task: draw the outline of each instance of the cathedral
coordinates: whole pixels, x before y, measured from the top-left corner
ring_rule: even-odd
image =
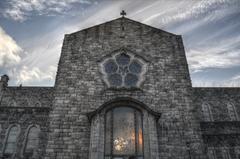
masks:
[[[240,159],[240,88],[226,88],[192,87],[182,36],[171,33],[127,18],[122,13],[122,17],[63,36],[64,38],[54,87],[8,86],[9,76],[1,75],[0,86],[0,159],[7,159]]]

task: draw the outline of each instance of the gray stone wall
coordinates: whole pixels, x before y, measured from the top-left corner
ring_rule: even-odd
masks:
[[[0,108],[0,158],[13,158],[11,157],[20,158],[28,158],[24,154],[24,149],[26,145],[27,133],[28,128],[34,125],[40,128],[39,138],[39,142],[37,150],[35,152],[35,158],[43,158],[45,152],[47,140],[49,123],[49,112],[51,109],[51,105],[53,94],[53,88],[35,87],[5,87],[0,90],[1,93]],[[12,155],[8,156],[4,153],[6,147],[6,143],[8,136],[9,129],[16,124],[20,128],[20,132],[17,136],[17,146]]]
[[[172,126],[168,128],[167,136],[163,138],[160,134],[159,136],[159,148],[151,147],[159,154],[159,158],[186,158],[188,154],[186,142],[190,143],[191,154],[200,158],[204,158],[204,156],[201,139],[199,133],[199,125],[192,114],[191,87],[190,79],[181,37],[125,18],[121,18],[74,33],[65,36],[57,74],[55,89],[55,97],[53,101],[53,110],[50,114],[50,131],[46,159],[53,158],[76,158],[87,159],[89,155],[91,124],[87,117],[87,113],[94,111],[107,102],[112,101],[117,98],[127,97],[143,103],[153,110],[162,114],[161,119],[164,123]],[[102,79],[102,76],[99,70],[99,64],[103,58],[122,47],[145,59],[148,63],[148,69],[145,76],[146,78],[140,89],[120,90],[109,89]],[[149,128],[153,135],[156,130],[152,129],[150,124]],[[150,155],[144,158],[155,158]],[[157,126],[161,127],[160,122]]]
[[[194,97],[193,95],[194,100],[195,114],[198,118],[201,125],[201,129],[204,142],[207,146],[209,158],[213,159],[214,158],[226,158],[226,156],[230,156],[233,159],[237,159],[240,154],[239,148],[240,146],[240,123],[239,119],[240,107],[240,88],[193,88],[194,92]],[[204,106],[208,105],[208,109],[204,111]],[[211,117],[206,119],[207,116],[211,116]]]

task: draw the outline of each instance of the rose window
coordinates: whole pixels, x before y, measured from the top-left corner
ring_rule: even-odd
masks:
[[[139,87],[139,86],[143,80],[143,75],[145,74],[146,70],[146,65],[145,61],[141,59],[136,57],[133,55],[122,52],[104,60],[102,63],[102,72],[104,75],[104,79],[108,86],[111,87],[128,87],[126,88],[133,87]]]

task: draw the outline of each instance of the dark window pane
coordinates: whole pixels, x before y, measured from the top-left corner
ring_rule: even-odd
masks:
[[[110,155],[111,153],[111,136],[112,126],[111,117],[112,111],[109,111],[106,115],[106,127],[104,128],[106,128],[105,132],[106,130],[105,137],[105,153],[106,155]]]
[[[137,154],[139,155],[143,155],[143,138],[142,123],[142,117],[140,112],[136,111],[136,134],[137,132],[136,136],[137,140],[136,138],[137,144]]]
[[[129,68],[130,72],[135,73],[136,74],[141,73],[142,69],[142,65],[140,64],[141,63],[136,60],[133,60],[130,65]]]
[[[116,59],[117,63],[122,66],[123,65],[127,65],[129,63],[130,59],[130,57],[126,54],[123,53],[118,55],[117,54]]]
[[[134,110],[131,108],[123,107],[119,107],[121,108],[115,108],[113,111],[113,154],[116,155],[134,155],[135,153],[135,133],[134,114]]]
[[[17,126],[15,126],[11,128],[9,133],[8,136],[7,142],[6,144],[5,153],[12,154],[15,150],[16,148],[17,136],[19,132],[19,130]]]
[[[28,135],[25,152],[26,150],[26,152],[30,152],[37,148],[38,144],[39,139],[38,141],[39,129],[37,127],[34,127],[30,128]]]
[[[125,85],[128,86],[136,86],[136,85],[138,81],[138,77],[136,75],[129,73],[128,73],[125,78]]]
[[[108,79],[111,86],[121,86],[122,84],[122,76],[119,74],[111,74],[113,75],[109,75]]]
[[[114,159],[129,159],[129,158],[134,156],[138,159],[143,159],[143,149],[142,118],[142,113],[130,107],[126,107],[124,106],[122,107],[117,107],[111,110],[106,113],[105,122],[106,126],[105,141],[105,159],[111,158]]]
[[[107,61],[104,66],[106,74],[107,73],[116,73],[116,72],[118,68],[118,67],[114,60],[112,59],[111,59]]]

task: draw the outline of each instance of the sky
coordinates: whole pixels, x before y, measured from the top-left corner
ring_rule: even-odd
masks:
[[[7,74],[10,78],[9,85],[38,86],[53,86],[54,83],[64,35],[118,18],[122,9],[128,13],[126,17],[167,31],[175,34],[182,35],[193,87],[240,87],[240,0],[147,0],[48,0],[0,0],[0,75]]]

